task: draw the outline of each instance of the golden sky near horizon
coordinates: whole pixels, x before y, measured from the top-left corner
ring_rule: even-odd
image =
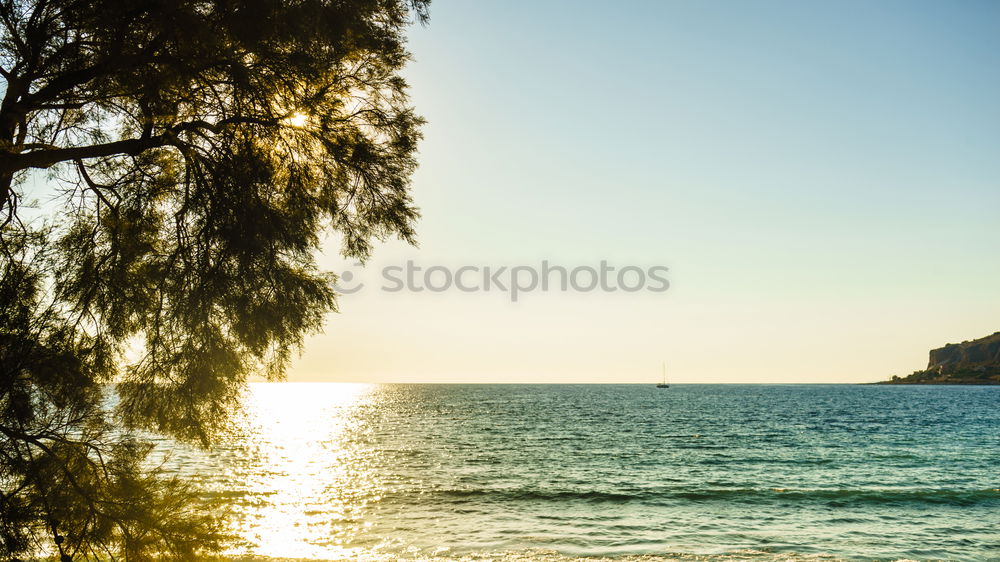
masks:
[[[867,382],[923,368],[930,348],[990,334],[999,329],[1000,158],[1000,44],[989,19],[952,11],[871,9],[863,22],[835,5],[730,5],[727,11],[692,3],[660,3],[614,12],[540,6],[529,15],[514,6],[435,1],[430,25],[412,29],[409,79],[414,106],[427,120],[412,192],[424,216],[418,224],[419,249],[392,242],[381,245],[364,271],[329,252],[323,264],[337,271],[349,270],[366,288],[340,298],[341,313],[330,317],[324,334],[311,337],[289,380],[453,382],[655,382],[665,360],[673,382]],[[408,259],[424,267],[539,266],[543,260],[564,266],[668,267],[666,292],[523,292],[515,303],[504,291],[382,292],[382,268],[404,266]]]

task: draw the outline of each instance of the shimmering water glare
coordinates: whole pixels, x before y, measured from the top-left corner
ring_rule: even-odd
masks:
[[[369,385],[364,384],[253,384],[240,431],[220,446],[208,452],[162,443],[171,450],[170,467],[204,486],[215,503],[232,511],[233,530],[247,542],[232,553],[304,559],[458,558],[553,558],[581,556],[635,557],[647,554],[680,559],[1000,559],[1000,387],[941,387],[821,385],[676,385],[664,390],[650,385]]]

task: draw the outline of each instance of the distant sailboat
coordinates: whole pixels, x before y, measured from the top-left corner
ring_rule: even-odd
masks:
[[[665,367],[665,363],[663,363],[663,375],[662,382],[656,385],[657,388],[669,388],[669,384],[667,383]]]

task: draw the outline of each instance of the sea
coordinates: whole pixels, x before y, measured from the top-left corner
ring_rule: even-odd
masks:
[[[209,451],[162,441],[157,446],[167,469],[200,486],[209,502],[228,517],[230,531],[238,538],[227,555],[233,560],[563,560],[593,558],[620,560],[1000,560],[1000,386],[762,385],[590,385],[502,385],[264,383],[251,385],[242,415],[231,434]]]

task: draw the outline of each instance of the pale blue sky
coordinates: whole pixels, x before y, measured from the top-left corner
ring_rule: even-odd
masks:
[[[677,382],[857,382],[907,373],[924,365],[929,347],[1000,331],[1000,4],[993,2],[838,1],[834,2],[479,2],[435,0],[429,26],[411,30],[414,61],[407,73],[415,106],[428,119],[413,191],[424,216],[419,225],[419,250],[387,243],[361,276],[377,284],[377,269],[411,258],[425,265],[532,264],[544,259],[570,266],[610,263],[669,266],[672,288],[664,294],[533,294],[515,304],[493,294],[386,294],[373,290],[344,296],[324,335],[313,338],[292,374],[293,380],[555,381],[653,381],[664,358]],[[345,264],[331,257],[326,263],[341,270]]]

